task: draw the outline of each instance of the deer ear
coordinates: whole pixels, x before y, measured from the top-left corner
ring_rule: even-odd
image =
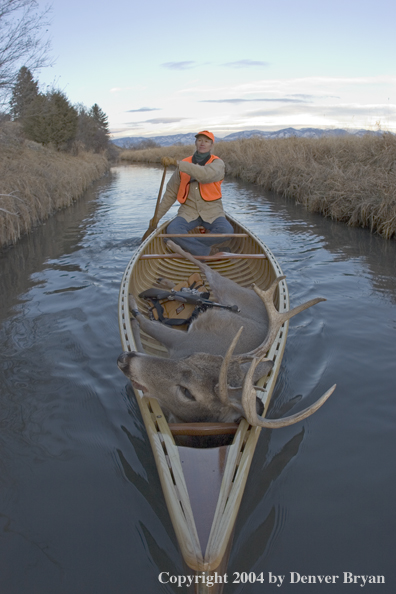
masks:
[[[245,413],[239,397],[238,401],[234,396],[229,398],[229,403],[232,408],[239,413],[243,418],[245,415]],[[261,402],[260,398],[256,397],[256,408],[257,414],[261,416],[264,410],[264,406],[262,400]]]
[[[237,412],[242,416],[244,416],[244,411],[239,397],[239,400],[235,398],[235,396],[229,398],[229,405]]]
[[[257,382],[260,378],[269,374],[273,367],[274,363],[273,361],[269,360],[265,360],[258,364],[258,365],[254,373],[253,379],[253,383]]]

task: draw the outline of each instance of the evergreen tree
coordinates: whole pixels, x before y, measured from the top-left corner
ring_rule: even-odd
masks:
[[[77,131],[78,117],[77,111],[70,103],[64,93],[58,90],[51,90],[44,95],[40,93],[31,104],[26,112],[22,122],[24,130],[28,138],[45,145],[50,144],[54,145],[57,149],[66,148],[75,139]]]
[[[76,139],[85,148],[89,150],[94,150],[95,140],[97,129],[96,123],[89,113],[88,109],[82,104],[77,105],[78,117],[78,125]]]
[[[94,122],[96,127],[93,149],[96,153],[104,150],[108,147],[109,139],[109,132],[108,119],[106,115],[100,107],[96,103],[90,108],[89,114]]]
[[[21,121],[24,132],[27,138],[34,141],[45,145],[49,143],[49,136],[47,126],[47,115],[49,108],[49,103],[46,95],[40,93],[29,103],[24,112],[24,116]]]
[[[96,103],[91,107],[90,112],[90,114],[96,123],[99,129],[103,131],[104,133],[108,135],[109,134],[109,130],[108,119],[106,115],[100,107]]]
[[[58,148],[66,143],[73,141],[77,133],[78,115],[77,111],[69,102],[65,94],[60,91],[51,91],[49,94],[49,98],[51,107],[50,124],[50,141]]]
[[[13,119],[22,119],[29,105],[36,99],[39,92],[38,87],[38,83],[34,80],[31,72],[27,67],[23,66],[19,70],[16,81],[12,89],[12,96],[10,101],[11,113]]]
[[[88,110],[84,105],[77,106],[78,110],[78,130],[76,139],[83,144],[86,149],[96,152],[100,152],[107,149],[109,141],[109,132],[107,116],[99,106],[96,104]]]

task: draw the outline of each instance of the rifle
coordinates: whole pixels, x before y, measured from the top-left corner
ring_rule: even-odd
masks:
[[[164,299],[171,301],[178,301],[178,302],[191,304],[200,309],[200,311],[204,311],[208,308],[214,307],[229,310],[237,313],[240,311],[237,305],[226,305],[220,304],[208,299],[210,293],[204,292],[200,292],[194,289],[187,288],[183,288],[179,291],[171,290],[166,290],[151,288],[139,294],[139,297],[158,301]]]

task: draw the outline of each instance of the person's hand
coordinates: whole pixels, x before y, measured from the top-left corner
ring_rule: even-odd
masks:
[[[178,165],[178,161],[175,159],[171,157],[163,157],[161,160],[163,166],[166,167],[170,166],[171,165],[176,166]]]

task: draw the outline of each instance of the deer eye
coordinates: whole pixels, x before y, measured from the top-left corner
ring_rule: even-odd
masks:
[[[181,386],[179,386],[184,396],[185,397],[190,400],[194,401],[196,400],[195,398],[188,389],[188,388]]]

